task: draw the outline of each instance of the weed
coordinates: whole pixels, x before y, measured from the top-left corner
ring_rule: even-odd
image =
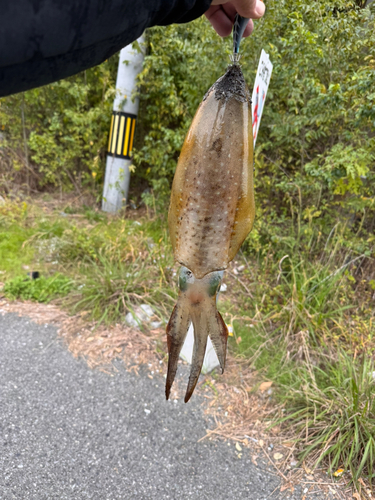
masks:
[[[21,201],[17,199],[12,199],[14,200],[7,199],[0,204],[0,226],[8,225],[12,224],[16,222],[20,222],[25,221],[27,216],[29,207],[26,202]]]
[[[133,311],[134,307],[143,303],[151,305],[159,317],[165,318],[173,304],[170,288],[161,268],[150,266],[148,259],[138,255],[133,260],[119,261],[103,253],[94,260],[88,260],[81,270],[82,275],[78,294],[72,297],[74,304],[74,311],[88,310],[92,317],[101,321],[110,322],[118,321],[129,311]]]
[[[94,227],[86,228],[72,227],[65,232],[59,243],[58,256],[60,262],[74,266],[78,291],[72,299],[75,311],[88,310],[93,318],[108,322],[120,320],[128,312],[133,310],[134,306],[144,303],[151,305],[161,319],[169,316],[173,303],[173,288],[170,277],[173,262],[165,228],[157,221],[137,221],[114,219],[109,223],[97,223]]]
[[[320,241],[320,252],[311,250],[318,247],[318,242],[311,237],[307,249],[297,250],[290,254],[286,253],[276,261],[275,254],[270,250],[267,255],[258,258],[258,264],[250,263],[245,259],[247,267],[244,274],[250,282],[249,287],[254,291],[251,297],[242,290],[241,311],[240,317],[249,317],[258,334],[254,338],[275,338],[279,335],[285,341],[302,331],[308,331],[313,346],[325,345],[333,340],[337,341],[345,331],[344,325],[349,319],[348,312],[356,306],[358,302],[353,291],[351,270],[355,264],[363,255],[352,257],[348,251],[342,251],[342,235],[337,231],[335,237],[330,235],[325,242]],[[241,337],[243,341],[239,348],[242,354],[248,336],[253,343],[254,330],[242,331]]]
[[[315,467],[324,459],[328,460],[331,473],[339,467],[350,471],[352,480],[356,485],[362,474],[366,476],[371,485],[375,476],[373,468],[375,459],[375,374],[373,361],[363,356],[360,360],[356,360],[343,352],[339,352],[336,363],[322,356],[319,364],[315,365],[308,358],[305,364],[294,371],[291,385],[285,388],[283,399],[288,408],[287,415],[278,422],[287,424],[300,445],[300,460],[305,459],[308,455],[315,463]]]
[[[275,425],[283,422],[298,444],[301,460],[307,459],[317,465],[324,461],[331,473],[339,467],[350,470],[352,481],[358,486],[361,475],[372,484],[375,455],[375,394],[374,367],[369,354],[374,348],[371,308],[359,307],[361,298],[355,293],[355,266],[365,258],[363,254],[356,255],[344,242],[340,229],[337,224],[324,241],[318,233],[306,244],[289,248],[289,241],[279,241],[277,260],[271,247],[256,259],[243,256],[246,266],[241,277],[250,293],[241,288],[241,299],[234,326],[237,341],[231,344],[236,352],[250,360],[255,369],[268,379],[274,381],[273,398],[282,404],[286,413]],[[362,353],[359,361],[357,353]]]
[[[54,299],[68,295],[73,286],[72,280],[65,276],[59,273],[49,277],[45,277],[43,276],[37,279],[32,279],[21,276],[16,277],[7,281],[4,286],[2,291],[7,298],[11,299],[34,300],[38,302],[42,302],[47,303]]]
[[[29,239],[32,234],[31,230],[17,223],[13,223],[6,226],[2,225],[0,221],[0,264],[1,274],[4,274],[6,278],[18,275],[22,273],[22,266],[29,265],[32,261],[34,256],[34,252],[33,248],[24,246],[24,243]]]

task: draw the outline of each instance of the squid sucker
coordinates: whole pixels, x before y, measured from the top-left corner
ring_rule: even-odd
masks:
[[[203,364],[208,335],[211,339],[223,373],[225,367],[228,331],[225,323],[216,307],[216,298],[221,284],[223,273],[252,228],[255,214],[253,180],[253,145],[250,95],[239,64],[230,65],[225,74],[214,83],[205,96],[196,113],[184,142],[178,162],[173,182],[168,218],[169,230],[175,259],[181,266],[179,277],[179,296],[166,329],[169,356],[166,386],[166,396],[168,400],[177,369],[178,359],[191,322],[194,327],[194,343],[192,365],[185,400],[189,400],[196,386]]]

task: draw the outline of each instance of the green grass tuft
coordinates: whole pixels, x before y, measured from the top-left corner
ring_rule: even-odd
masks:
[[[79,280],[78,291],[72,298],[74,312],[85,310],[89,312],[91,317],[109,323],[123,320],[125,314],[133,310],[136,305],[145,304],[151,305],[159,318],[166,318],[172,309],[174,301],[169,284],[163,271],[163,267],[154,266],[150,267],[149,261],[140,255],[132,259],[121,261],[104,254],[99,256],[95,259],[88,261],[81,269],[81,276]]]
[[[42,302],[47,303],[54,299],[67,296],[71,291],[73,287],[73,283],[71,279],[59,273],[49,277],[42,276],[36,279],[30,279],[29,277],[21,276],[16,277],[7,281],[3,287],[2,291],[6,297],[13,300],[17,299],[28,300],[34,300],[38,302]]]
[[[366,476],[371,485],[375,475],[374,471],[375,455],[375,367],[373,361],[362,356],[361,360],[356,360],[341,351],[336,362],[321,358],[321,363],[315,366],[309,360],[302,366],[294,371],[292,385],[284,388],[283,399],[288,409],[285,417],[279,421],[285,423],[297,437],[301,451],[299,457],[302,462],[308,455],[315,463],[316,468],[324,459],[328,460],[330,474],[340,467],[351,472],[352,481],[356,484],[361,476]]]

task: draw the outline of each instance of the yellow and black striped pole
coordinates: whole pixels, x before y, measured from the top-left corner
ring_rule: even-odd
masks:
[[[102,205],[103,211],[115,213],[127,204],[130,178],[130,169],[136,122],[139,104],[139,99],[133,97],[136,87],[138,74],[142,69],[144,55],[143,51],[135,49],[130,45],[121,50],[120,55],[116,85],[116,97],[114,103],[109,136],[105,177]],[[145,43],[142,36],[138,40],[138,46],[143,48]]]
[[[110,132],[108,146],[108,154],[118,158],[131,159],[131,155],[133,144],[136,120],[136,115],[127,113],[120,111],[113,111],[111,122]]]

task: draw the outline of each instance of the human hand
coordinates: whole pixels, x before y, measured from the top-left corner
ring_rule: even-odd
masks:
[[[265,9],[264,3],[260,0],[213,0],[210,7],[205,14],[207,18],[217,33],[222,37],[230,35],[236,13],[237,13],[243,17],[250,19],[247,25],[243,35],[245,37],[249,36],[253,30],[253,24],[252,19],[257,19],[263,16]]]

